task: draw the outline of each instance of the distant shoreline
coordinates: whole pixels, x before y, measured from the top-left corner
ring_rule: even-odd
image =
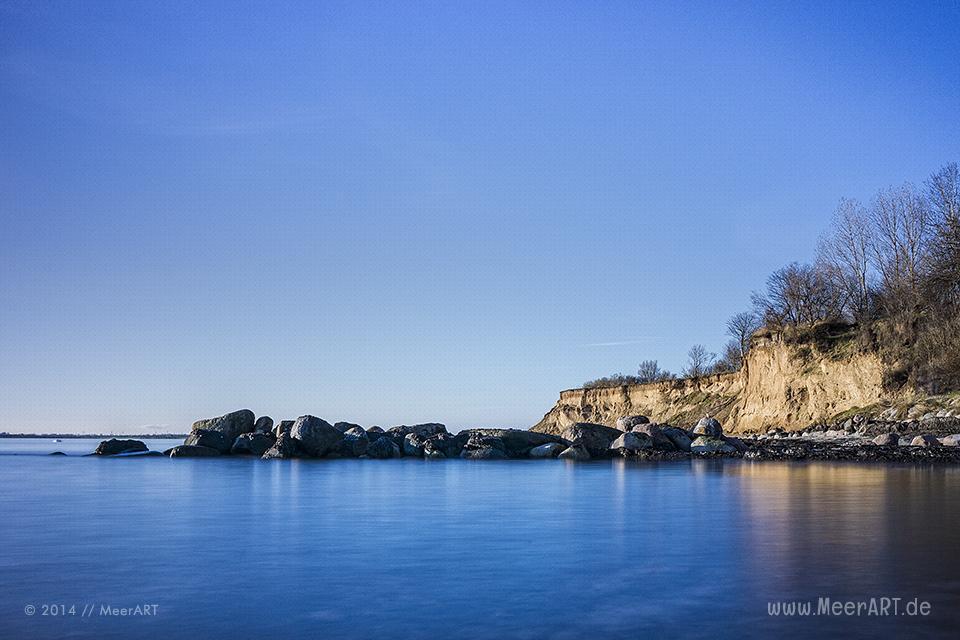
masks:
[[[184,433],[180,434],[174,433],[152,434],[147,433],[119,434],[59,434],[55,433],[47,434],[20,434],[0,432],[0,438],[22,438],[45,439],[55,438],[56,439],[91,439],[114,438],[136,438],[159,439],[184,439],[188,434]]]

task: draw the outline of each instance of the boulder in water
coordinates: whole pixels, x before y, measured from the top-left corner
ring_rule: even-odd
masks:
[[[529,452],[529,457],[534,459],[551,458],[555,458],[568,447],[560,442],[548,442],[548,443],[532,448]]]
[[[276,439],[266,433],[262,432],[256,432],[252,433],[248,433],[238,436],[231,448],[231,453],[241,455],[253,455],[261,458],[274,444]]]
[[[228,442],[224,433],[220,431],[202,429],[191,432],[184,441],[184,445],[197,446],[201,446],[215,449],[224,454],[230,452],[234,441]]]
[[[281,432],[275,443],[262,455],[262,459],[287,459],[295,457],[298,451],[296,441],[292,436],[289,430]]]
[[[574,444],[567,448],[558,455],[558,458],[573,461],[587,461],[591,459],[591,456],[587,449],[582,445],[578,444]]]
[[[194,445],[179,445],[167,450],[167,454],[172,458],[177,457],[212,457],[221,455],[219,450],[210,447]]]
[[[620,430],[598,424],[580,422],[573,424],[565,429],[561,435],[564,439],[574,444],[578,444],[587,450],[591,458],[599,458],[609,455],[609,448],[611,443],[623,434]]]
[[[402,455],[399,447],[390,436],[383,434],[368,446],[366,454],[369,458],[382,459],[398,458]]]
[[[622,455],[629,455],[634,454],[642,450],[653,448],[653,440],[648,434],[632,431],[623,434],[614,440],[609,446],[609,450]]]
[[[691,444],[691,452],[696,453],[734,453],[738,451],[734,446],[722,438],[707,436],[698,436]]]
[[[131,439],[112,439],[100,442],[94,452],[94,455],[108,456],[131,452],[148,451],[147,447],[142,441]]]
[[[297,442],[298,448],[307,455],[315,457],[320,457],[331,451],[334,446],[344,438],[344,434],[322,419],[311,415],[299,416],[291,428],[290,434]]]
[[[255,417],[252,411],[244,409],[213,418],[196,421],[192,427],[192,432],[205,431],[216,431],[222,433],[226,444],[226,451],[228,451],[238,436],[242,434],[254,431]]]
[[[721,424],[715,419],[710,417],[706,417],[701,419],[693,429],[692,434],[699,436],[705,436],[719,438],[723,436]]]
[[[257,419],[254,425],[254,431],[258,433],[272,433],[274,426],[274,422],[272,418],[268,416],[262,416]]]

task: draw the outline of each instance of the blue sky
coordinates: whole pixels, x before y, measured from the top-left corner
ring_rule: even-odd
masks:
[[[726,318],[744,307],[769,272],[787,262],[808,259],[840,196],[868,198],[876,189],[907,180],[918,182],[960,153],[960,6],[957,2],[869,3],[506,3],[31,3],[0,0],[0,431],[183,431],[194,419],[244,407],[282,419],[308,413],[370,425],[439,420],[451,426],[530,426],[548,409],[561,389],[653,359],[677,370],[694,342],[721,349]]]

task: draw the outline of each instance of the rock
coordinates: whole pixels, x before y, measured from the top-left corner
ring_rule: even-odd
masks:
[[[305,415],[299,417],[291,428],[290,434],[296,440],[299,450],[309,456],[320,457],[327,453],[340,441],[344,438],[344,434],[322,419],[311,415]]]
[[[335,446],[334,452],[343,457],[358,457],[366,454],[369,444],[369,438],[366,432],[362,427],[356,426],[347,429],[344,433],[344,438]]]
[[[689,452],[690,450],[692,441],[688,434],[685,430],[674,427],[661,427],[660,430],[661,434],[669,440],[678,451]]]
[[[287,459],[295,457],[298,453],[297,442],[292,436],[289,430],[282,430],[275,443],[262,456],[263,459]]]
[[[101,442],[94,451],[94,455],[108,456],[131,452],[147,451],[147,447],[142,441],[131,439],[119,440],[121,439],[111,439]]]
[[[960,434],[952,434],[944,437],[940,439],[941,444],[945,446],[960,446]]]
[[[142,457],[163,457],[164,454],[158,451],[147,450],[149,451],[134,451],[117,454],[110,457],[115,458]]]
[[[617,429],[625,432],[631,430],[635,427],[644,424],[648,424],[650,421],[648,417],[641,415],[635,415],[633,416],[625,416],[617,419],[616,424]]]
[[[653,448],[653,440],[649,435],[638,432],[630,431],[616,438],[609,446],[609,450],[625,455],[633,454],[641,450]]]
[[[721,425],[715,418],[705,417],[699,421],[692,431],[694,435],[701,436],[705,436],[719,438],[723,435]]]
[[[226,449],[221,451],[227,452],[239,435],[254,431],[254,415],[252,411],[244,409],[213,418],[196,421],[193,425],[191,432],[206,431],[216,431],[222,433],[226,444]]]
[[[466,459],[504,459],[509,457],[506,450],[506,446],[502,439],[496,436],[482,435],[481,430],[472,430],[459,434],[469,433],[469,437],[467,441],[464,445],[460,453],[460,457]]]
[[[252,455],[260,457],[274,445],[275,441],[272,435],[268,435],[269,432],[258,432],[242,434],[238,436],[231,448],[230,452],[233,454],[244,455]]]
[[[443,452],[437,449],[429,449],[425,448],[424,453],[424,459],[446,459],[447,457]]]
[[[295,421],[291,420],[282,420],[274,429],[274,434],[276,438],[279,438],[282,433],[289,433]]]
[[[588,451],[583,445],[576,444],[564,449],[558,456],[558,458],[567,460],[578,461],[587,461],[591,459],[590,453]]]
[[[445,432],[437,434],[426,439],[423,444],[424,453],[424,457],[437,458],[443,457],[448,458],[455,458],[459,456],[467,439]]]
[[[333,427],[342,432],[345,432],[351,429],[362,429],[362,426],[357,424],[342,421],[334,423]]]
[[[886,446],[890,445],[897,446],[899,443],[899,435],[896,433],[889,433],[889,432],[877,436],[871,441],[876,445]]]
[[[501,460],[509,458],[502,449],[491,446],[482,446],[474,448],[464,448],[459,456],[464,459],[481,460]]]
[[[408,433],[404,439],[402,449],[403,455],[414,457],[422,457],[424,454],[424,449],[425,439],[414,433]]]
[[[722,438],[709,436],[698,436],[691,444],[691,452],[696,453],[734,453],[738,450]]]
[[[414,425],[402,425],[391,427],[386,433],[395,439],[399,438],[401,444],[406,435],[412,433],[425,438],[442,433],[448,432],[444,424],[437,423],[425,423]]]
[[[582,422],[571,425],[563,431],[562,437],[573,444],[579,444],[583,446],[592,458],[599,458],[608,455],[610,444],[624,432],[602,425]]]
[[[268,416],[262,416],[257,419],[254,425],[254,432],[268,434],[273,432],[274,422],[272,418]]]
[[[560,442],[551,442],[532,448],[529,452],[529,457],[537,459],[546,458],[555,458],[568,447]]]
[[[221,455],[219,450],[204,446],[191,445],[186,444],[173,447],[167,451],[170,457],[211,457]]]
[[[915,437],[910,444],[913,446],[924,446],[922,447],[940,446],[940,441],[935,436],[928,434],[923,434]]]
[[[381,435],[378,439],[369,445],[365,454],[371,458],[381,459],[398,458],[402,456],[399,448],[390,436],[385,435]]]
[[[664,434],[663,428],[659,425],[651,423],[646,423],[637,425],[632,428],[633,432],[648,435],[652,441],[654,448],[665,451],[672,451],[677,450],[677,447],[671,439]]]
[[[739,438],[731,437],[724,437],[723,439],[730,445],[734,447],[736,451],[742,453],[746,452],[749,448],[745,442]]]
[[[221,453],[230,453],[234,441],[227,442],[224,432],[202,429],[193,432],[185,439],[184,444],[191,446],[201,446],[218,450]]]
[[[565,449],[571,443],[559,436],[519,429],[470,429],[459,432],[456,437],[460,439],[463,447],[472,436],[497,438],[502,444],[502,449],[509,458],[526,458],[534,447],[549,443],[558,443],[563,444]]]
[[[47,455],[54,456],[66,456],[67,454],[61,451],[55,451],[50,453]]]
[[[371,441],[375,440],[375,434],[383,434],[386,432],[380,427],[375,425],[366,430],[366,431]]]

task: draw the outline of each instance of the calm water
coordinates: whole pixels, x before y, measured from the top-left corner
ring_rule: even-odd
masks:
[[[89,452],[96,442],[1,441],[0,464],[0,638],[401,638],[583,638],[811,636],[955,636],[960,602],[960,468],[693,461],[669,464],[429,461],[297,461],[63,458],[21,454],[55,450]],[[886,596],[930,601],[933,613],[926,617],[769,617],[767,601],[814,600],[822,596],[856,600]],[[99,606],[133,607],[138,603],[158,604],[156,617],[101,617]],[[44,603],[78,607],[74,616],[40,616]],[[81,618],[84,604],[94,604],[98,614]],[[27,605],[39,607],[35,616],[23,613]]]

